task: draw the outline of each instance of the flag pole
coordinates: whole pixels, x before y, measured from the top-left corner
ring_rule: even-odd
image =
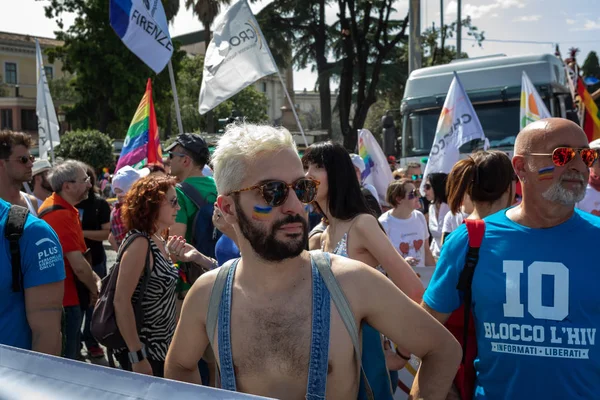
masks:
[[[43,59],[41,55],[40,60],[39,65],[38,65],[40,77],[42,77],[42,82],[43,86],[42,88],[44,92],[44,96],[43,100],[47,123],[47,131],[46,136],[50,143],[51,161],[52,166],[55,161],[55,157],[52,136],[52,132],[50,123],[48,107],[46,99],[46,94],[45,90],[47,86],[47,81],[45,76],[45,72],[43,68]],[[39,43],[36,38],[36,43],[39,48]],[[41,54],[41,48],[40,50],[40,56]]]
[[[278,67],[270,50],[269,46],[267,44],[266,48],[272,63],[276,70],[280,81],[287,99],[292,109],[292,111],[299,129],[301,133],[306,147],[309,147],[307,139],[304,131],[302,127],[293,102],[290,96],[282,77]],[[261,38],[265,38],[257,22],[256,24],[257,30],[259,31]],[[250,11],[252,16],[253,14],[247,0],[245,0],[246,6]]]
[[[179,134],[183,134],[183,128],[178,97],[175,81],[171,60],[169,60],[168,65],[168,70],[174,99],[176,115],[177,122]]]
[[[279,78],[283,88],[284,92],[291,107],[294,116],[303,138],[305,146],[309,147],[306,136],[302,127],[298,116],[295,107],[295,105],[291,99],[291,98],[285,84],[281,75],[278,67],[276,67],[277,69],[277,74]],[[273,58],[271,57],[272,59],[275,66],[275,64]],[[269,52],[270,54],[270,49]]]

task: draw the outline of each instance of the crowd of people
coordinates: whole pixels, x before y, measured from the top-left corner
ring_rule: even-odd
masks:
[[[449,173],[423,174],[421,162],[393,170],[394,180],[383,194],[361,180],[365,161],[333,142],[312,144],[300,158],[291,134],[282,128],[241,123],[229,125],[211,156],[206,142],[197,134],[181,134],[167,150],[169,166],[123,167],[107,182],[102,170],[100,183],[94,170],[80,161],[68,160],[53,165],[30,156],[31,138],[20,132],[0,131],[0,227],[7,233],[0,243],[0,343],[77,360],[84,348],[91,357],[105,357],[101,338],[96,338],[98,299],[116,270],[112,306],[122,346],[108,349],[123,370],[275,398],[340,399],[391,399],[398,386],[398,371],[416,359],[419,366],[411,391],[415,398],[437,399],[456,398],[499,399],[558,398],[593,399],[600,393],[600,353],[595,347],[598,296],[594,269],[588,253],[600,231],[600,142],[589,142],[578,124],[555,118],[533,122],[517,135],[513,158],[498,150],[477,151],[458,162]],[[464,303],[472,321],[473,358],[466,357],[456,336],[447,329]],[[477,371],[467,395],[456,373],[461,366]],[[476,246],[465,222],[485,222],[482,242]],[[107,240],[117,253],[117,268],[108,269],[103,242]],[[466,290],[462,281],[466,268],[474,272]],[[111,206],[103,196],[112,190],[118,200]]]

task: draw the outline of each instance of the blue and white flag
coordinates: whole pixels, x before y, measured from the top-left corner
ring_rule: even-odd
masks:
[[[167,18],[161,0],[110,0],[110,24],[125,45],[147,65],[157,73],[162,71],[172,56],[173,46],[168,29]]]
[[[42,54],[38,39],[35,40],[36,48],[36,67],[37,83],[36,114],[38,118],[39,154],[39,159],[49,159],[51,155],[51,162],[55,162],[54,153],[54,148],[60,144],[60,139],[59,135],[60,127],[58,119],[48,85],[45,73]]]

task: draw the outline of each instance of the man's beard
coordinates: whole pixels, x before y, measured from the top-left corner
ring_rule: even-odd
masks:
[[[568,206],[572,206],[584,199],[586,190],[586,183],[584,175],[576,172],[566,172],[545,191],[542,195],[546,200]],[[566,179],[581,179],[582,183],[580,189],[570,190],[563,187],[561,182]]]
[[[293,216],[289,215],[281,220],[274,223],[269,233],[251,222],[251,220],[244,214],[238,201],[234,199],[238,213],[238,221],[241,231],[244,236],[250,243],[254,251],[262,258],[267,261],[278,261],[299,256],[308,247],[308,224],[305,218],[300,215]],[[278,230],[284,225],[291,223],[302,223],[302,233],[285,241],[277,240],[275,236]]]

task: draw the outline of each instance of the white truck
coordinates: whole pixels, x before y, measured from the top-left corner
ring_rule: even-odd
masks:
[[[519,127],[521,84],[522,71],[526,71],[553,116],[576,119],[576,113],[572,111],[573,103],[562,61],[552,54],[517,56],[508,57],[503,55],[471,59],[456,60],[446,65],[422,68],[412,72],[407,81],[403,99],[401,104],[402,124],[400,143],[400,163],[403,167],[407,162],[418,161],[429,155],[434,137],[439,116],[455,71],[456,71],[471,101],[492,149],[499,149],[511,153]],[[461,154],[467,154],[475,150],[480,143],[469,143],[461,148]]]

